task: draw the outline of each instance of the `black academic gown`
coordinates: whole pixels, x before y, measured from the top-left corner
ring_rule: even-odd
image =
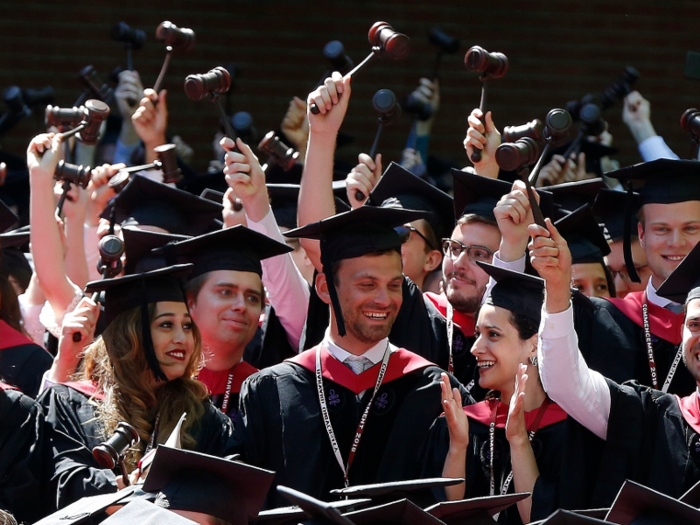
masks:
[[[43,477],[41,455],[43,444],[43,415],[40,406],[33,400],[19,391],[0,383],[0,508],[13,514],[19,522],[33,522],[43,517],[42,508],[37,502],[41,500]]]
[[[571,421],[557,404],[549,404],[531,442],[540,474],[534,486],[531,513],[531,521],[544,519],[560,507],[571,509],[586,508],[593,488],[585,486],[587,480],[582,468],[582,457],[590,457],[590,450],[584,450],[579,440],[569,441]],[[496,426],[494,432],[494,472],[495,494],[500,494],[505,482],[512,470],[509,444],[505,435],[508,406],[493,398],[464,408],[469,420],[470,443],[467,450],[466,471],[466,498],[484,497],[490,495],[490,443],[489,430],[497,405]],[[441,477],[450,442],[446,420],[444,415],[436,420],[424,445],[421,454],[424,459],[423,477]],[[499,513],[498,524],[522,525],[516,505]],[[526,425],[531,430],[539,410],[534,410],[526,414]],[[444,488],[436,491],[436,497],[442,500],[446,498]],[[506,493],[515,493],[512,478]],[[570,478],[576,478],[577,483],[572,487]]]
[[[609,301],[605,299],[595,298],[589,299],[577,294],[573,298],[575,327],[579,340],[579,348],[589,367],[619,384],[632,379],[643,385],[652,386],[651,376],[641,314],[642,292],[632,292],[622,300]],[[663,385],[676,354],[681,338],[683,315],[674,313],[650,303],[649,308],[653,350],[658,373],[659,389]],[[668,392],[684,396],[691,394],[696,388],[694,380],[681,361],[678,367],[669,388]]]
[[[0,376],[3,381],[21,390],[24,394],[34,398],[37,394],[41,385],[42,375],[52,366],[53,358],[49,353],[26,336],[11,327],[4,321],[0,320]]]
[[[53,466],[46,480],[48,493],[46,513],[50,513],[84,497],[113,492],[117,490],[115,471],[102,468],[93,457],[92,449],[110,437],[106,435],[101,421],[96,418],[96,405],[89,397],[95,393],[95,386],[88,382],[56,384],[43,392],[37,401],[44,407],[47,430],[46,438],[49,442],[44,460]],[[231,420],[206,401],[204,406],[205,412],[200,424],[193,434],[197,444],[195,450],[215,456],[223,456],[229,453],[233,431]]]
[[[397,347],[406,349],[436,364],[443,361],[447,362],[445,357],[448,353],[446,322],[444,317],[431,302],[425,299],[422,292],[408,277],[404,277],[402,289],[403,293],[403,302],[389,336],[390,342]],[[322,341],[330,321],[329,306],[320,299],[312,288],[301,348],[305,350],[315,347]],[[445,363],[444,369],[448,369]]]
[[[275,489],[277,485],[286,485],[320,499],[336,499],[329,495],[329,490],[343,487],[343,474],[334,454],[321,414],[314,370],[315,348],[279,365],[263,370],[243,383],[240,405],[241,421],[236,427],[244,460],[254,465],[276,471],[275,480],[268,497],[268,507],[288,505]],[[355,485],[416,478],[421,470],[418,464],[419,449],[433,421],[441,412],[440,369],[413,353],[399,349],[391,355],[384,381],[373,402],[357,452],[349,473],[349,484]],[[380,368],[379,364],[357,375],[323,349],[322,354],[323,385],[330,419],[345,463],[362,413],[370,399]],[[467,403],[472,400],[464,391],[464,399]],[[462,387],[452,378],[453,386]],[[359,400],[356,395],[364,391]]]
[[[245,361],[241,361],[230,370],[216,371],[211,371],[206,368],[202,369],[199,374],[198,380],[205,384],[209,392],[212,403],[218,410],[222,409],[227,389],[230,390],[226,414],[231,420],[235,426],[239,419],[239,412],[238,412],[240,392],[242,383],[250,376],[258,372],[258,369],[254,367]],[[231,380],[229,386],[229,377],[232,373]]]
[[[292,357],[297,353],[289,342],[286,331],[280,321],[273,308],[268,304],[265,309],[265,319],[261,327],[259,327],[254,338],[246,347],[244,354],[244,360],[257,369],[265,368],[280,363],[286,359]]]
[[[611,407],[600,478],[596,491],[594,505],[609,506],[626,479],[632,480],[675,498],[679,497],[700,480],[700,411],[698,407],[697,393],[681,400],[675,395],[665,394],[634,382],[620,385],[608,380],[611,396]]]

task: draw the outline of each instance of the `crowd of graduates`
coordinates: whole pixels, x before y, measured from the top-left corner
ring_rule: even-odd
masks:
[[[477,107],[471,112],[461,147],[465,167],[443,170],[428,162],[429,132],[440,105],[438,81],[424,78],[413,93],[414,107],[431,108],[414,119],[408,147],[396,161],[361,152],[351,170],[335,159],[340,130],[352,100],[352,76],[335,71],[303,99],[294,97],[275,137],[285,153],[261,163],[239,113],[217,133],[215,156],[206,175],[189,168],[191,152],[180,138],[169,140],[167,92],[144,88],[137,71],[126,70],[109,100],[88,100],[78,122],[53,126],[30,140],[25,159],[9,158],[0,198],[0,523],[197,523],[218,524],[327,522],[342,524],[700,523],[700,199],[700,161],[680,159],[653,130],[649,102],[627,84],[619,95],[623,119],[639,147],[640,163],[620,167],[605,122],[556,109],[545,121],[498,131],[499,116]],[[114,109],[108,120],[97,115],[110,101]],[[516,170],[504,151],[516,152]]]

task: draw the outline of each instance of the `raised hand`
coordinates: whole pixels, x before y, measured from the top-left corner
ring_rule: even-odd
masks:
[[[533,239],[529,245],[531,262],[533,267],[546,282],[546,307],[548,312],[553,313],[564,311],[569,307],[570,289],[572,272],[571,267],[572,263],[571,254],[566,241],[554,226],[548,217],[546,221],[547,229],[533,223],[527,228]]]
[[[59,133],[46,133],[35,136],[30,142],[27,151],[27,163],[31,179],[52,180],[60,157],[60,148],[62,141],[62,135]]]
[[[361,153],[358,157],[358,165],[353,168],[346,178],[346,189],[348,198],[351,205],[352,209],[362,206],[367,199],[369,195],[381,178],[382,171],[381,154],[377,154],[374,160],[367,154]],[[358,191],[365,197],[361,200],[357,199]]]
[[[506,437],[510,443],[526,444],[529,440],[525,420],[524,400],[526,395],[525,390],[528,379],[527,370],[527,366],[520,363],[515,380],[515,389],[510,401],[507,421],[505,429],[506,433]]]
[[[132,123],[137,133],[143,142],[146,152],[146,162],[152,162],[156,157],[153,148],[166,143],[166,132],[168,119],[167,98],[167,90],[162,90],[159,94],[149,88],[144,91],[144,96],[141,100],[139,106],[134,113],[132,117]]]
[[[225,158],[225,166],[223,173],[229,186],[241,200],[246,214],[252,220],[259,223],[269,211],[269,199],[266,186],[266,179],[258,160],[248,145],[239,138],[235,144],[232,139],[224,137],[219,144],[227,151]],[[240,153],[233,150],[234,144],[238,146]]]
[[[500,259],[507,262],[514,261],[522,257],[526,250],[529,238],[528,227],[534,220],[524,181],[516,180],[513,185],[511,192],[501,197],[494,209],[494,214],[502,236],[499,251]],[[535,198],[539,204],[539,194],[534,191]]]
[[[306,114],[307,105],[303,100],[298,97],[294,97],[290,102],[286,113],[281,124],[281,130],[284,134],[292,143],[300,153],[299,158],[303,161],[307,145],[309,132],[309,121]]]
[[[334,72],[331,77],[327,78],[322,85],[308,95],[307,102],[307,106],[310,107],[311,103],[315,103],[320,112],[318,115],[314,114],[309,110],[307,113],[310,133],[322,133],[337,134],[343,121],[349,103],[351,91],[350,83],[351,81],[350,77],[344,77],[337,72]]]
[[[475,149],[481,150],[481,161],[474,163],[474,168],[477,174],[491,178],[497,178],[500,169],[495,159],[495,154],[496,150],[501,143],[501,136],[492,119],[492,114],[489,110],[485,116],[479,108],[475,108],[468,118],[469,127],[464,143],[465,149],[470,160]]]
[[[450,435],[450,448],[466,449],[469,444],[469,425],[467,416],[462,407],[462,401],[459,389],[455,388],[450,389],[450,383],[448,375],[442,372],[441,377],[442,404]]]

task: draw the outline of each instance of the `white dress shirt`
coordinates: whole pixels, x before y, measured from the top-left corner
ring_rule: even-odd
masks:
[[[391,352],[397,351],[397,347],[388,342],[388,338],[384,338],[371,348],[361,355],[366,358],[374,365],[379,364],[382,360],[388,344]],[[344,363],[347,358],[354,355],[340,347],[331,340],[330,334],[330,330],[326,329],[325,335],[321,345],[325,347],[333,357],[342,363]]]
[[[657,135],[650,137],[639,143],[638,148],[641,155],[645,162],[656,160],[661,158],[670,159],[680,159],[668,146],[662,137]]]

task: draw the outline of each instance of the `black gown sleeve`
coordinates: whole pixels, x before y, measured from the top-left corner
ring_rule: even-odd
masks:
[[[46,350],[35,344],[27,344],[0,350],[0,377],[7,383],[19,389],[26,395],[32,398],[36,397],[40,388],[43,374],[50,368],[53,362],[53,357]]]
[[[49,512],[53,512],[83,497],[113,492],[117,491],[116,476],[113,471],[101,468],[92,455],[92,448],[105,440],[104,432],[97,420],[94,407],[90,404],[87,396],[63,385],[54,385],[40,395],[38,402],[44,407],[48,445],[45,449],[46,455],[44,460],[52,467],[47,479],[48,502]]]
[[[44,513],[40,504],[43,476],[41,456],[44,444],[43,439],[43,414],[39,405],[33,400],[17,391],[7,390],[0,390],[0,508],[13,514],[19,522],[33,522],[43,517]]]
[[[238,435],[234,433],[233,425],[230,418],[226,416],[207,399],[204,403],[205,412],[203,416],[195,436],[197,444],[197,451],[214,456],[223,457],[241,452],[238,442]]]

